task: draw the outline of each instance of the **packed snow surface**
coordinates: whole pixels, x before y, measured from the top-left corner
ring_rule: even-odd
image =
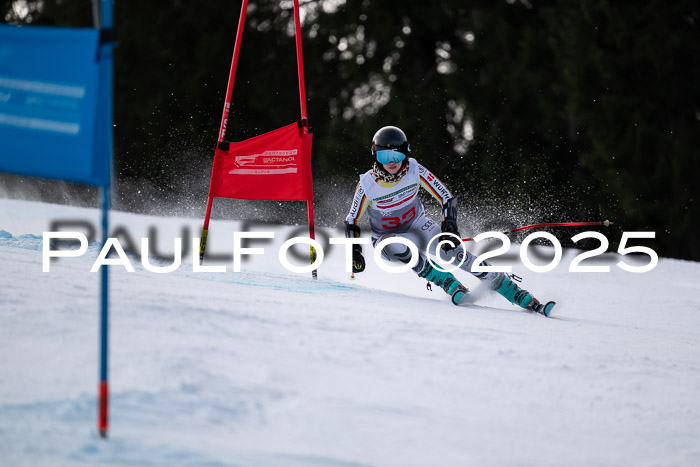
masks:
[[[276,253],[289,236],[304,235],[303,227],[247,225],[239,221],[211,221],[207,265],[226,266],[227,272],[193,273],[190,238],[199,236],[202,220],[149,217],[113,212],[110,225],[125,248],[149,236],[153,265],[170,264],[174,237],[182,237],[188,251],[177,271],[164,275],[146,271],[138,254],[128,254],[135,273],[122,266],[110,266],[110,427],[107,441],[97,436],[99,274],[89,272],[102,246],[94,240],[84,256],[52,260],[49,272],[42,272],[42,232],[56,229],[100,232],[98,210],[0,199],[0,465],[88,466],[103,465],[161,466],[165,465],[304,466],[562,466],[700,466],[700,263],[662,258],[650,273],[623,272],[615,263],[634,260],[614,254],[583,262],[610,265],[610,273],[572,273],[567,270],[578,251],[566,250],[560,266],[548,273],[529,272],[519,260],[517,246],[501,262],[511,264],[526,288],[542,300],[558,301],[551,318],[519,311],[502,298],[480,289],[478,280],[460,271],[457,276],[473,293],[470,305],[455,307],[437,286],[431,293],[414,273],[391,274],[378,269],[367,246],[368,268],[352,282],[345,271],[343,247],[329,246],[317,280],[282,269]],[[271,231],[276,238],[248,244],[266,251],[243,261],[242,272],[232,272],[233,231]],[[342,232],[321,229],[320,236],[343,237]]]

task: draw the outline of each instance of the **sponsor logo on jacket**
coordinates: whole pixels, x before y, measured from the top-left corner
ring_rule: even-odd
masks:
[[[414,198],[418,192],[419,186],[418,184],[412,184],[397,191],[381,197],[375,198],[375,206],[379,209],[386,209],[393,208],[400,206]]]

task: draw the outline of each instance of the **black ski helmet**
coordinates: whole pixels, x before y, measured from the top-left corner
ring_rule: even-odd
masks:
[[[407,159],[411,150],[405,133],[397,127],[393,126],[386,126],[379,129],[375,134],[372,140],[371,151],[375,161],[379,162],[377,158],[377,151],[386,150],[395,150],[403,154]]]

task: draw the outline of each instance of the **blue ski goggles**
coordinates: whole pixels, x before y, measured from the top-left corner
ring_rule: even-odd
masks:
[[[380,150],[376,151],[376,157],[378,162],[382,164],[387,164],[391,162],[398,163],[405,159],[405,154],[395,149],[389,149],[385,150]]]

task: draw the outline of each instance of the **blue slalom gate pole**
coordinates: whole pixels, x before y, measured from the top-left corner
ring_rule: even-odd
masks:
[[[104,106],[104,122],[97,122],[103,125],[104,133],[104,144],[101,149],[108,152],[107,160],[109,176],[101,190],[102,212],[102,232],[103,246],[107,242],[109,231],[109,220],[111,180],[111,171],[113,147],[113,66],[114,33],[113,0],[102,0],[99,54],[99,82],[101,87],[100,104]],[[108,431],[108,406],[109,399],[108,376],[109,324],[109,271],[107,265],[103,265],[101,269],[100,353],[98,416],[98,430],[101,437],[106,438]]]
[[[108,370],[109,304],[109,270],[107,265],[102,265],[101,270],[100,344],[99,383],[98,418],[98,429],[101,437],[106,438],[108,429],[108,402],[109,398],[108,383]],[[102,208],[102,220],[103,244],[106,243],[108,236],[108,215],[110,203],[110,195],[109,197],[110,186],[106,186],[101,188]]]
[[[112,0],[93,0],[93,6],[101,1],[101,23],[91,28],[0,24],[0,115],[0,171],[20,175],[89,184],[100,188],[103,240],[107,241],[109,229],[108,217],[111,200],[113,143],[113,74],[114,24]],[[99,374],[98,429],[101,436],[106,437],[108,426],[108,312],[109,299],[108,267],[103,265],[101,275],[99,342]]]

